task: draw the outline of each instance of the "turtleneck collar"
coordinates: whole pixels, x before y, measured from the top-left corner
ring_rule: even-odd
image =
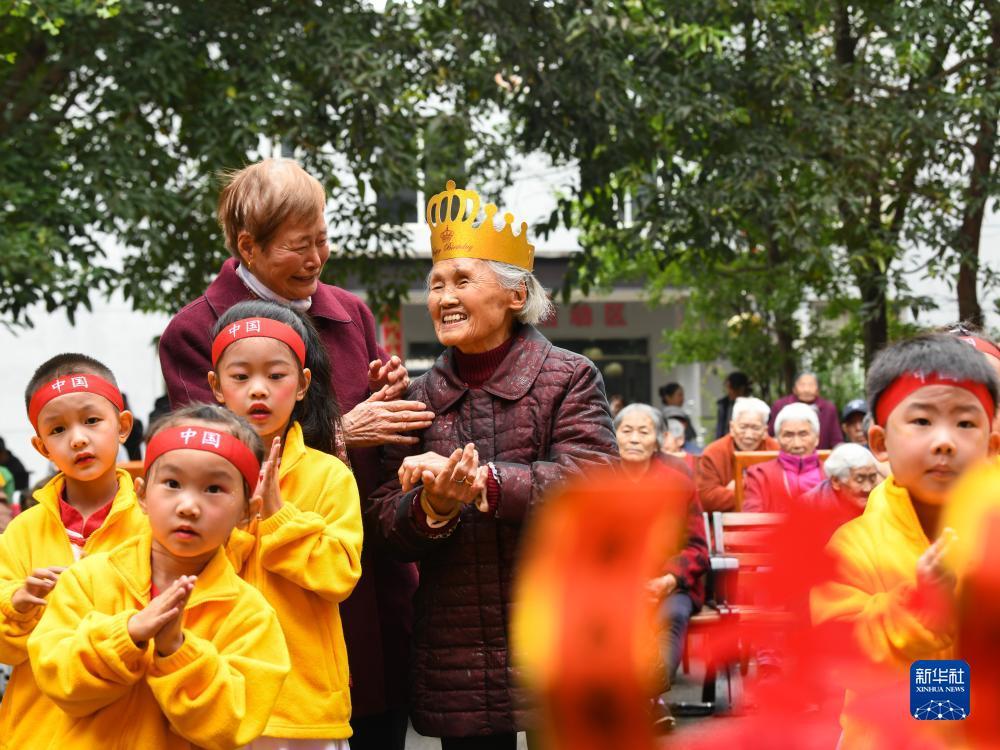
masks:
[[[778,456],[778,460],[784,470],[798,474],[805,473],[810,471],[820,469],[820,464],[818,454],[814,453],[803,456],[793,455],[780,450]]]
[[[300,312],[308,311],[312,303],[311,297],[299,300],[289,300],[277,294],[263,283],[239,262],[236,268],[236,274],[248,289],[257,296],[263,299],[287,305]]]
[[[457,373],[462,380],[471,387],[479,387],[489,380],[508,354],[512,346],[514,340],[513,336],[499,346],[486,352],[471,354],[462,353],[457,348],[453,350],[455,364]]]

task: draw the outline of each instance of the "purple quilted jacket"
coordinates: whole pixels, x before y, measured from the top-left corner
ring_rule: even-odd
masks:
[[[409,398],[424,400],[437,415],[432,426],[423,432],[420,445],[387,453],[387,469],[394,474],[405,454],[433,451],[446,456],[469,441],[476,443],[482,464],[492,460],[501,473],[501,494],[495,518],[467,506],[449,536],[434,535],[413,515],[420,487],[404,495],[395,477],[373,494],[366,509],[370,528],[380,531],[379,541],[403,559],[420,561],[420,584],[416,595],[411,688],[411,717],[415,728],[424,735],[458,737],[510,732],[524,726],[523,701],[514,698],[508,654],[508,626],[512,584],[521,534],[533,511],[552,487],[573,474],[616,461],[618,453],[602,379],[592,361],[554,346],[532,326],[522,326],[505,360],[481,388],[468,388],[457,375],[451,349],[444,353],[429,372],[412,382]]]

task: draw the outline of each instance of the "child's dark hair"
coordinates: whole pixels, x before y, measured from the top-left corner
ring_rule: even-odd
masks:
[[[109,368],[94,358],[78,353],[62,353],[51,358],[38,367],[29,382],[25,392],[25,407],[30,406],[31,397],[39,387],[58,377],[77,374],[94,374],[118,387],[117,381]]]
[[[984,355],[955,336],[941,333],[926,333],[894,343],[880,352],[869,369],[866,385],[866,393],[869,406],[874,414],[878,400],[886,389],[899,377],[908,373],[936,374],[957,380],[964,380],[980,383],[986,386],[995,405],[997,403],[1000,384],[995,373]]]
[[[195,421],[218,424],[227,432],[248,446],[260,464],[264,462],[265,456],[265,448],[259,435],[246,420],[221,406],[214,404],[195,402],[162,416],[151,425],[147,433],[147,442],[160,431],[173,427],[177,427]],[[244,480],[244,486],[248,499],[255,487],[248,487]]]
[[[305,444],[314,449],[336,456],[336,434],[340,426],[341,415],[337,399],[331,384],[331,365],[325,348],[313,323],[305,316],[285,305],[263,300],[251,300],[237,304],[225,312],[216,323],[212,333],[213,339],[224,329],[238,320],[255,317],[272,319],[290,326],[301,336],[306,348],[305,366],[311,370],[311,384],[302,401],[296,403],[290,419],[300,423]]]

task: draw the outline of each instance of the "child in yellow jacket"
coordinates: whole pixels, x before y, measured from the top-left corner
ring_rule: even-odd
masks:
[[[914,660],[952,658],[956,623],[950,615],[955,601],[955,581],[944,561],[957,541],[951,529],[938,529],[942,510],[957,479],[969,467],[996,453],[1000,439],[991,429],[997,405],[998,379],[983,355],[956,338],[936,333],[905,340],[881,352],[868,373],[867,394],[876,419],[869,433],[869,445],[879,461],[888,461],[893,473],[871,493],[863,515],[838,528],[827,547],[834,561],[834,578],[811,593],[813,618],[815,623],[847,623],[866,663],[849,671],[845,703],[841,718],[843,748],[888,747],[897,739],[886,727],[914,727],[908,711],[908,668]]]
[[[307,320],[290,309],[264,300],[236,304],[217,321],[209,382],[218,401],[250,421],[267,445],[283,445],[279,474],[280,490],[266,493],[260,521],[246,534],[234,534],[228,549],[243,578],[260,590],[275,608],[287,640],[292,668],[261,740],[252,748],[322,748],[326,750],[347,750],[351,712],[348,663],[338,604],[349,596],[361,574],[362,529],[358,490],[350,469],[332,454],[335,450],[336,399],[330,387],[330,365],[316,331]]]
[[[60,710],[38,690],[29,662],[26,644],[64,570],[83,555],[109,550],[146,528],[146,521],[137,504],[130,474],[116,468],[117,451],[132,430],[133,416],[125,408],[113,374],[100,362],[81,354],[60,354],[39,366],[26,388],[26,407],[36,432],[31,444],[61,471],[34,495],[39,503],[14,518],[0,537],[0,661],[15,666],[0,708],[0,746],[3,750],[47,746],[47,733]]]
[[[256,434],[237,417],[213,405],[183,408],[156,425],[146,450],[145,479],[135,480],[138,500],[149,521],[149,531],[107,552],[89,556],[65,572],[27,646],[38,685],[65,713],[49,719],[55,724],[48,748],[112,748],[154,750],[231,749],[255,739],[263,730],[288,669],[288,655],[277,617],[261,595],[237,576],[225,554],[224,544],[238,522],[246,522],[262,501],[259,495],[250,500],[252,487],[274,484],[276,454],[261,467],[262,447]]]

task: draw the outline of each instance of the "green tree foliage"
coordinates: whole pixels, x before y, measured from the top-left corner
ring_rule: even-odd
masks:
[[[411,16],[401,10],[374,11],[365,3],[276,3],[227,0],[159,2],[119,0],[112,15],[94,2],[8,3],[0,17],[0,49],[12,53],[12,62],[0,65],[0,318],[22,324],[34,302],[72,314],[95,294],[120,289],[138,310],[174,310],[199,294],[227,254],[213,216],[220,170],[238,168],[259,155],[264,143],[279,142],[324,182],[332,201],[331,237],[340,254],[326,267],[332,280],[351,272],[390,299],[405,287],[365,260],[374,252],[394,257],[409,244],[401,228],[381,225],[373,196],[413,186],[420,157],[419,129],[433,111],[420,84],[425,78]],[[123,260],[104,256],[109,242],[121,248]],[[54,8],[51,27],[36,14]]]
[[[472,2],[424,4],[425,24],[438,30],[437,48],[452,50],[448,66],[462,72],[470,101],[486,91],[510,113],[514,136],[521,146],[579,164],[580,184],[551,218],[583,227],[585,248],[572,283],[586,288],[629,275],[644,275],[653,294],[670,286],[690,289],[685,327],[668,333],[675,361],[725,356],[764,382],[787,387],[802,361],[822,370],[862,355],[866,363],[888,337],[899,307],[919,308],[927,302],[911,295],[903,275],[906,250],[924,246],[932,252],[931,272],[952,274],[958,261],[973,262],[979,228],[958,242],[967,214],[995,194],[995,125],[1000,103],[996,82],[996,1],[823,3],[806,0],[721,0],[533,3]],[[979,164],[979,182],[970,189],[971,151],[984,135],[994,148]],[[488,86],[492,77],[517,85]]]

